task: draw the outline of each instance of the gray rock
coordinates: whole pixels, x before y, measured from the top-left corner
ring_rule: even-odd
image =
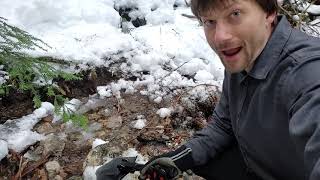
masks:
[[[37,126],[36,131],[41,134],[47,134],[53,131],[53,129],[52,125],[48,122],[44,123],[42,123],[38,128]]]
[[[88,166],[96,166],[103,165],[106,160],[107,157],[113,158],[121,155],[121,149],[118,147],[109,147],[109,145],[107,144],[101,144],[93,149],[89,152],[86,159],[84,163],[84,169]]]
[[[111,116],[111,117],[107,119],[106,126],[111,129],[117,128],[121,127],[122,123],[122,117],[117,115],[115,115]]]
[[[65,144],[64,140],[57,136],[53,134],[51,134],[45,137],[48,137],[44,140],[40,142],[40,145],[43,146],[43,153],[41,154],[46,155],[51,153],[54,154],[56,156],[61,156],[63,149],[64,151]]]
[[[46,169],[48,173],[49,180],[58,180],[60,179],[56,179],[56,178],[59,173],[61,168],[60,164],[56,161],[50,161],[46,163],[45,166]],[[61,176],[60,178],[62,179]]]
[[[80,176],[73,176],[67,179],[68,180],[80,180],[84,179]]]
[[[41,159],[41,154],[39,154],[31,150],[30,150],[24,154],[24,157],[28,159],[30,161],[37,161]]]
[[[63,180],[63,179],[60,175],[56,175],[54,178],[54,180]]]

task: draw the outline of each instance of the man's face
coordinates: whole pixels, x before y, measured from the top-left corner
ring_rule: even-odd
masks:
[[[276,16],[276,13],[268,15],[254,0],[229,0],[226,6],[220,5],[205,13],[200,18],[203,23],[206,37],[207,40],[212,49],[219,55],[227,71],[233,73],[240,72],[244,70],[249,71],[252,67],[255,60],[263,50],[273,30],[273,22]]]

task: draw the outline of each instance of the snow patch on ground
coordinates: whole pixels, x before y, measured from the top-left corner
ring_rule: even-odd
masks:
[[[98,168],[102,166],[87,166],[84,171],[83,174],[83,176],[84,180],[95,180],[97,179],[95,173]]]
[[[36,142],[45,138],[45,136],[32,131],[33,126],[41,120],[41,118],[45,117],[52,114],[54,109],[54,107],[51,103],[45,102],[43,102],[40,108],[34,110],[33,114],[28,115],[23,117],[19,119],[12,120],[8,120],[6,123],[0,125],[0,135],[2,143],[3,143],[3,141],[7,143],[7,148],[13,149],[14,150],[18,152],[20,152],[30,145],[35,143]],[[6,152],[5,147],[1,148],[1,152]]]
[[[8,153],[8,143],[5,141],[0,139],[0,160],[4,158]]]
[[[156,113],[157,114],[162,118],[169,117],[171,115],[172,111],[172,109],[170,108],[163,108],[159,109]]]
[[[92,149],[93,149],[98,146],[104,144],[108,143],[108,141],[105,141],[101,139],[98,138],[94,140],[92,145]]]

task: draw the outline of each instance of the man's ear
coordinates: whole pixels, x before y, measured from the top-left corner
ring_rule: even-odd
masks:
[[[266,18],[268,26],[270,23],[272,27],[273,26],[276,24],[277,13],[275,10],[275,12],[267,14]]]

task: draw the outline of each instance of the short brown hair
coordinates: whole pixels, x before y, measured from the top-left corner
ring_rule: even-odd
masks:
[[[201,15],[216,6],[223,6],[227,4],[228,0],[191,0],[191,9],[194,15],[199,19]],[[275,12],[278,12],[278,5],[277,0],[253,0],[251,1],[256,1],[260,6],[266,13],[271,14]]]

